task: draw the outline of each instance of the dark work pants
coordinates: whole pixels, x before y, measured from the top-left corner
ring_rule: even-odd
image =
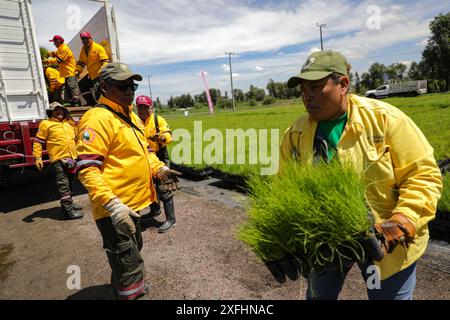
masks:
[[[48,95],[49,99],[49,103],[56,102],[58,102],[62,104],[63,102],[62,96],[63,92],[64,86],[59,87],[61,88],[55,89],[57,90],[50,92],[49,90]]]
[[[136,226],[136,233],[133,235],[120,232],[115,229],[109,216],[95,221],[102,236],[103,244],[112,272],[111,280],[119,299],[124,300],[131,300],[136,298],[143,294],[144,290],[144,262],[140,252],[143,245],[139,218],[131,217]]]
[[[83,97],[86,102],[86,105],[90,106],[94,106],[98,103],[97,102],[101,95],[100,78],[100,77],[95,78],[97,79],[91,80],[87,75],[77,83],[80,89],[82,97]]]
[[[64,104],[66,104],[75,105],[80,103],[80,91],[78,85],[77,78],[74,76],[70,76],[65,78],[64,93]]]
[[[57,161],[53,163],[56,173],[56,183],[58,191],[60,195],[60,200],[61,206],[64,212],[64,213],[68,214],[73,211],[72,188],[72,184],[75,178],[75,174],[68,173],[63,164],[62,161]]]

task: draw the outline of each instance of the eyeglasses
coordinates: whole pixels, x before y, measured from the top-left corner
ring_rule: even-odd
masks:
[[[134,83],[125,83],[117,81],[111,80],[107,80],[106,82],[117,87],[120,91],[125,92],[130,88],[134,93],[136,91],[139,85],[133,82]]]

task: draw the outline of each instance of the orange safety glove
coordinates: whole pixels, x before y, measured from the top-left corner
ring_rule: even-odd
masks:
[[[43,162],[41,157],[37,157],[34,162],[36,167],[39,171],[43,171],[42,170],[44,166]]]
[[[397,244],[407,245],[408,243],[412,241],[416,233],[416,228],[412,223],[404,214],[400,213],[396,213],[389,219],[383,222],[374,225],[375,230],[378,232],[378,236],[382,242],[384,249],[387,253],[391,253],[394,249]]]

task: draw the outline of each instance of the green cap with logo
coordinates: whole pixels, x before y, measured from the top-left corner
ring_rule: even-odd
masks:
[[[118,81],[123,81],[127,80],[131,78],[138,81],[142,81],[142,76],[138,74],[134,74],[130,69],[128,65],[123,63],[109,63],[104,67],[102,68],[100,76],[102,80],[106,80],[110,79]]]
[[[334,51],[329,50],[327,51],[323,51],[315,52],[311,53],[303,66],[299,75],[292,77],[288,80],[287,85],[289,88],[293,88],[299,85],[302,80],[314,81],[322,79],[334,73],[337,73],[343,75],[348,75],[348,64],[346,59],[341,53]]]

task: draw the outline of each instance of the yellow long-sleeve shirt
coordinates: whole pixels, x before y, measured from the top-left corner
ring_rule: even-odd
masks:
[[[146,207],[152,202],[156,201],[156,192],[151,177],[156,177],[157,171],[165,165],[158,159],[154,153],[148,153],[148,144],[145,136],[109,110],[96,106],[85,113],[79,123],[79,142],[77,147],[78,155],[77,165],[79,173],[79,179],[88,190],[93,209],[94,220],[100,219],[109,215],[102,207],[116,197],[133,210],[138,211]],[[101,95],[98,103],[107,105],[117,112],[123,112],[121,106]],[[144,128],[141,121],[131,110],[132,106],[130,104],[128,111],[131,121],[144,132]]]
[[[146,120],[144,125],[145,127],[145,134],[148,141],[149,146],[152,152],[156,152],[160,149],[160,145],[158,142],[148,139],[156,134],[156,129],[154,117],[153,112]],[[160,134],[164,136],[166,140],[162,144],[162,146],[166,146],[173,141],[173,137],[171,131],[167,122],[163,117],[157,116],[158,125]]]
[[[81,49],[79,58],[76,65],[76,69],[80,74],[86,66],[89,78],[93,80],[97,78],[100,74],[101,69],[110,62],[109,58],[104,47],[99,44],[93,41],[89,48],[87,54],[84,44]]]
[[[74,56],[71,50],[67,44],[63,43],[54,52],[50,51],[47,53],[51,56],[47,61],[52,64],[57,63],[59,64],[60,77],[64,77],[63,78],[75,75],[76,61]]]
[[[394,213],[403,213],[413,223],[417,231],[414,240],[407,248],[399,244],[392,253],[387,255],[379,262],[375,262],[380,268],[382,280],[406,268],[419,259],[426,249],[429,237],[428,222],[434,218],[437,204],[442,188],[442,177],[433,155],[433,150],[421,131],[403,112],[387,103],[354,95],[348,95],[348,121],[337,147],[337,152],[340,159],[350,159],[360,171],[364,173],[368,183],[366,197],[378,224],[390,218]],[[280,149],[281,163],[292,157],[301,159],[302,155],[311,155],[317,123],[306,114],[294,122],[286,131],[283,137]]]
[[[77,158],[76,149],[76,141],[77,131],[76,126],[73,120],[65,119],[61,121],[51,117],[50,119],[41,121],[33,145],[33,155],[35,158],[42,157],[42,145],[45,145],[52,163],[64,158],[70,158],[75,159]]]

